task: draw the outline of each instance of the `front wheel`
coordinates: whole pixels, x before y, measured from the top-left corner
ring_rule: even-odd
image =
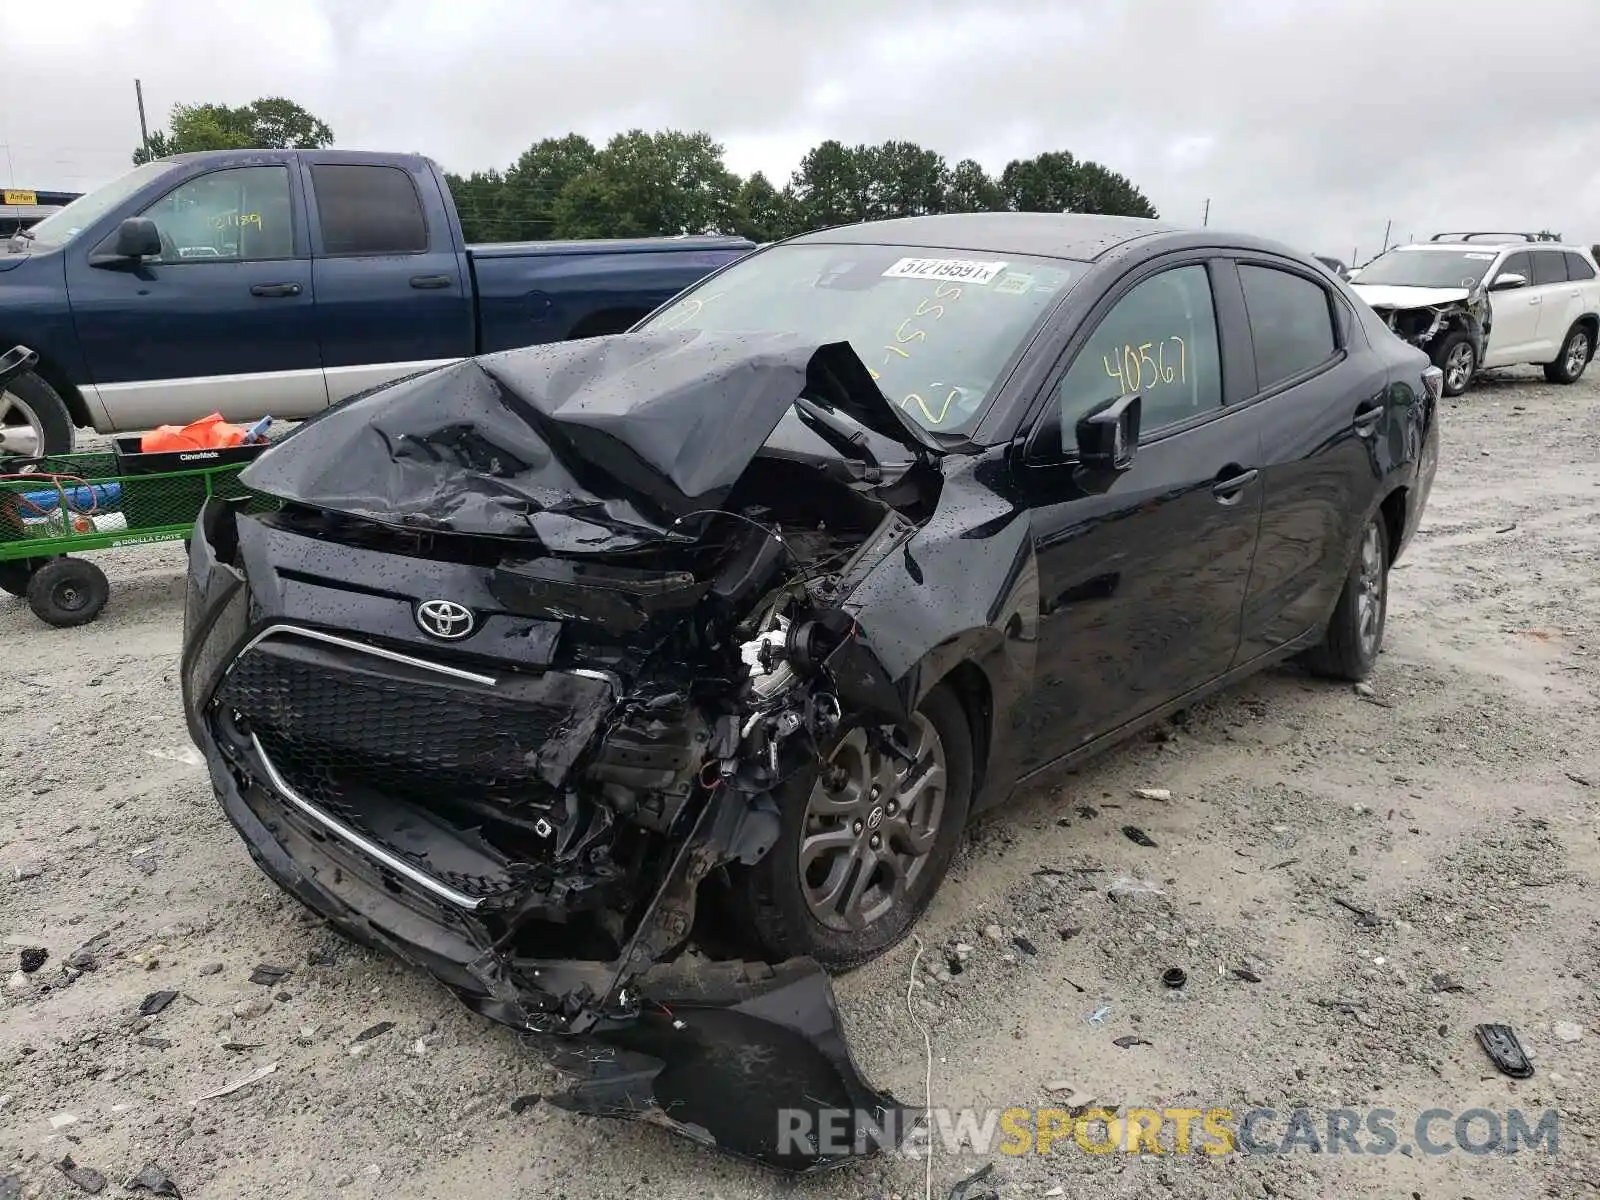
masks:
[[[1544,365],[1544,373],[1548,382],[1566,384],[1575,383],[1583,374],[1593,354],[1593,343],[1587,327],[1576,323],[1568,333],[1558,357],[1554,362]]]
[[[1314,674],[1356,683],[1368,677],[1381,650],[1386,620],[1389,539],[1382,513],[1375,515],[1364,530],[1358,552],[1348,574],[1322,642],[1305,653],[1302,660]]]
[[[58,392],[39,375],[29,372],[13,378],[0,387],[0,457],[18,456],[25,459],[70,453],[73,449],[74,427],[68,407]]]
[[[924,699],[906,729],[847,729],[829,749],[824,764],[779,789],[781,828],[777,841],[760,863],[731,871],[731,903],[763,952],[775,961],[807,955],[831,970],[848,969],[879,956],[903,939],[931,901],[955,856],[970,808],[974,769],[972,733],[965,710],[951,690],[939,686]]]
[[[1465,392],[1470,384],[1477,368],[1477,353],[1470,335],[1463,331],[1458,330],[1447,335],[1436,348],[1432,356],[1433,361],[1443,372],[1443,395],[1450,397],[1459,396]]]

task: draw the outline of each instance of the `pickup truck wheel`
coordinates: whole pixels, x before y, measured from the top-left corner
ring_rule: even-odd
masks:
[[[1314,675],[1358,683],[1371,673],[1381,649],[1386,620],[1389,555],[1388,535],[1384,517],[1380,512],[1368,523],[1322,642],[1304,653],[1302,660]]]
[[[1450,397],[1459,396],[1465,392],[1470,384],[1477,367],[1476,351],[1470,335],[1463,331],[1458,330],[1447,335],[1434,350],[1431,360],[1443,371],[1443,395]]]
[[[829,970],[849,969],[881,955],[905,937],[936,893],[958,848],[970,806],[973,777],[973,741],[965,710],[953,693],[941,686],[927,696],[906,729],[847,729],[833,742],[820,769],[804,772],[779,788],[776,797],[781,813],[779,838],[756,865],[729,873],[734,914],[772,961],[807,955]]]
[[[1548,382],[1566,384],[1575,383],[1583,374],[1593,354],[1594,343],[1587,328],[1581,324],[1575,324],[1569,332],[1558,357],[1554,362],[1544,365],[1544,373]]]
[[[33,457],[70,453],[73,447],[73,423],[67,406],[55,389],[37,374],[27,373],[11,380],[0,394],[0,457],[14,456]]]

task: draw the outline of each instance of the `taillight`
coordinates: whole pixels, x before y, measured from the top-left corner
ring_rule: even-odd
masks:
[[[1422,371],[1422,380],[1426,391],[1431,401],[1436,403],[1442,398],[1444,377],[1443,372],[1438,366],[1431,365]]]

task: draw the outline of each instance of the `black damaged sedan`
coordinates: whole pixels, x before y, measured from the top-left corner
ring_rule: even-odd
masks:
[[[181,673],[188,718],[223,807],[268,875],[344,931],[421,965],[494,1020],[550,1035],[558,1061],[580,1073],[571,1108],[651,1118],[723,1149],[795,1170],[831,1164],[872,1148],[779,1137],[774,1108],[866,1112],[886,1128],[903,1110],[860,1078],[838,1033],[825,973],[868,961],[905,937],[940,885],[971,815],[1201,696],[1292,655],[1326,678],[1361,680],[1383,644],[1389,569],[1418,525],[1435,471],[1440,373],[1315,260],[1266,241],[1095,215],[995,214],[916,218],[829,229],[762,249],[711,276],[624,334],[495,354],[418,375],[338,404],[293,432],[244,472],[249,499],[210,501],[193,536]]]

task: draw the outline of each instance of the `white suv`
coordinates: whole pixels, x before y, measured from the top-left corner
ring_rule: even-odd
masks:
[[[1398,336],[1424,349],[1444,373],[1444,393],[1453,397],[1465,391],[1478,369],[1526,363],[1541,364],[1550,382],[1573,383],[1582,375],[1600,340],[1600,270],[1589,250],[1536,239],[1528,234],[1439,234],[1429,242],[1398,247],[1381,255],[1356,273],[1350,284]]]

